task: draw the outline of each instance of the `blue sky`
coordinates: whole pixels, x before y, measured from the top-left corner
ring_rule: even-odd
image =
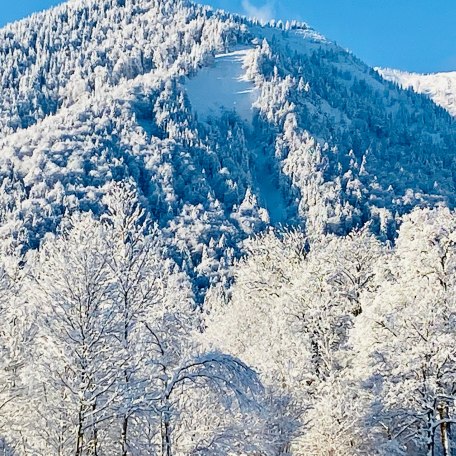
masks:
[[[456,70],[456,0],[204,0],[208,4],[235,12],[255,14],[265,18],[299,19],[308,23],[320,32],[353,52],[372,66],[386,66],[410,71],[427,72]],[[58,0],[8,0],[0,2],[0,25],[62,2]]]

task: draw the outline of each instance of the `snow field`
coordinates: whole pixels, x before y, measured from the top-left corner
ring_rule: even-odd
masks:
[[[253,106],[259,95],[259,91],[247,77],[245,69],[245,62],[252,48],[244,48],[225,53],[216,55],[212,66],[201,69],[197,75],[187,81],[186,88],[191,104],[201,120],[206,120],[210,117],[219,116],[223,110],[235,110],[244,121],[251,122],[253,117]]]

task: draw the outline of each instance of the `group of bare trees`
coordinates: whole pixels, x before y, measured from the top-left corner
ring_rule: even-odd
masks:
[[[217,430],[208,427],[202,435],[198,423],[191,417],[203,406],[209,416],[219,407],[227,416],[226,421],[242,420],[246,409],[252,409],[262,390],[255,372],[237,358],[215,351],[203,351],[196,337],[199,326],[190,285],[171,260],[165,260],[159,234],[139,205],[135,190],[130,184],[114,185],[105,198],[107,213],[100,221],[88,214],[67,216],[57,234],[48,236],[38,251],[29,254],[19,268],[13,257],[5,262],[1,283],[1,311],[0,431],[6,454],[89,455],[189,454],[199,447],[200,455]],[[226,442],[233,446],[236,437]]]
[[[456,444],[451,429],[456,422],[456,354],[454,342],[456,331],[456,215],[447,209],[417,210],[403,220],[395,247],[381,243],[367,228],[344,237],[328,236],[314,237],[298,232],[271,232],[253,239],[248,246],[249,255],[236,266],[234,284],[229,291],[214,289],[207,297],[206,308],[208,312],[206,338],[212,345],[241,358],[258,371],[267,391],[274,391],[275,397],[287,397],[279,413],[284,439],[293,455],[341,455],[450,456],[456,453]]]

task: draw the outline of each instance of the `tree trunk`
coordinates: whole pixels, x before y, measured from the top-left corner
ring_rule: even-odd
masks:
[[[168,407],[162,413],[161,426],[162,456],[172,456],[171,437],[171,433],[170,412]]]
[[[126,415],[123,419],[122,426],[121,440],[122,452],[122,456],[127,456],[127,445],[128,425],[128,418]]]
[[[438,407],[439,418],[441,421],[440,427],[441,441],[442,446],[443,456],[452,456],[451,444],[450,439],[450,424],[446,421],[449,417],[448,408],[448,404],[444,402],[441,402]]]
[[[284,444],[284,445],[280,454],[285,455],[290,455],[291,453],[291,443],[287,442],[289,443]]]
[[[84,435],[83,430],[83,416],[82,407],[81,405],[78,417],[78,424],[77,439],[75,456],[82,456],[83,442]]]
[[[93,440],[92,444],[93,450],[93,456],[98,456],[98,432],[97,425],[96,422],[93,426]],[[92,409],[93,417],[94,420],[96,408],[97,406],[96,402],[95,402]]]
[[[124,323],[123,332],[124,339],[123,341],[125,352],[129,354],[129,314],[128,310],[130,307],[128,298],[128,294],[124,291],[123,307],[124,305],[123,316]],[[121,449],[122,451],[121,456],[127,456],[128,454],[127,445],[128,447],[128,424],[129,418],[127,412],[123,418],[121,436]],[[129,391],[130,376],[127,368],[123,372],[126,388],[126,390]]]
[[[433,419],[433,411],[429,409],[427,416],[428,421],[427,424],[427,456],[435,456],[435,455],[434,446],[435,448],[434,442],[435,430],[433,424],[434,420]]]

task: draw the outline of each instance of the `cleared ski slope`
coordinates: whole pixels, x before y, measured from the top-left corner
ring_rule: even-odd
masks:
[[[201,69],[196,76],[186,81],[186,90],[193,108],[198,115],[200,120],[206,120],[210,117],[219,117],[224,110],[235,110],[244,121],[251,122],[253,117],[253,104],[257,100],[259,93],[253,82],[248,79],[244,66],[245,61],[252,48],[241,48],[228,53],[219,54],[215,56],[215,60],[212,66]]]

